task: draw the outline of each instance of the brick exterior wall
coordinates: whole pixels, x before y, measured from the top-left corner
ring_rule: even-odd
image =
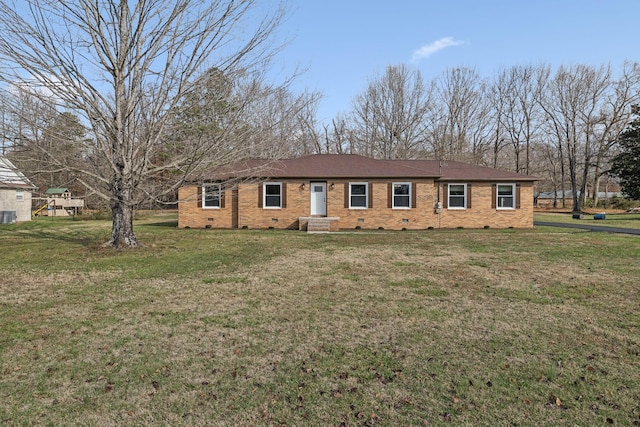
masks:
[[[395,209],[389,207],[389,181],[368,180],[371,200],[367,209],[351,209],[346,206],[345,198],[348,198],[348,182],[361,182],[357,181],[341,180],[343,181],[330,181],[335,183],[334,189],[328,191],[328,210],[327,215],[331,217],[340,217],[339,228],[346,229],[354,229],[358,227],[365,229],[376,229],[380,228],[398,230],[403,228],[410,229],[424,229],[435,226],[434,206],[436,201],[436,188],[432,180],[426,180],[412,181],[415,185],[415,194],[411,195],[416,198],[412,203],[416,207],[409,209]],[[405,180],[398,180],[392,182],[408,182]]]
[[[194,228],[235,228],[233,219],[234,215],[233,208],[233,203],[229,203],[230,199],[229,194],[225,194],[225,208],[205,208],[199,207],[200,203],[201,195],[197,186],[181,187],[178,192],[179,203],[178,216],[178,227],[183,228],[187,227]]]
[[[308,216],[310,203],[309,196],[309,182],[306,180],[306,191],[301,189],[303,181],[287,180],[275,181],[283,184],[284,200],[285,207],[281,209],[260,208],[262,201],[260,197],[262,185],[262,182],[258,183],[240,184],[238,190],[238,207],[239,211],[238,220],[238,224],[239,228],[254,228],[265,229],[271,227],[279,229],[298,229],[298,218],[302,216]]]
[[[476,183],[472,184],[472,203],[471,208],[461,210],[441,209],[440,222],[436,228],[455,228],[459,227],[470,228],[482,228],[486,226],[493,228],[533,228],[533,183],[520,183],[520,209],[497,209],[492,206],[492,188],[496,183]],[[441,183],[441,191],[447,195]]]
[[[482,228],[486,226],[493,228],[533,228],[533,182],[519,183],[520,209],[500,210],[492,207],[492,188],[496,183],[471,182],[471,208],[462,210],[442,209],[437,213],[435,207],[440,189],[440,200],[447,196],[443,184],[437,185],[432,179],[412,180],[414,188],[412,197],[414,209],[394,209],[389,207],[389,181],[368,180],[369,186],[370,207],[363,209],[351,209],[345,206],[348,183],[362,181],[336,180],[327,180],[327,217],[340,219],[331,222],[332,229],[377,229],[382,228],[390,230],[440,228]],[[205,228],[298,229],[302,228],[299,219],[310,215],[310,180],[279,180],[283,185],[283,208],[274,209],[262,208],[261,191],[262,183],[240,183],[236,188],[226,190],[224,207],[204,209],[198,206],[198,186],[183,187],[179,191],[179,208],[178,227]]]

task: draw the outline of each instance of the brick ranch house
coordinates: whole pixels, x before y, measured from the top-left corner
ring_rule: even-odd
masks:
[[[260,229],[287,229],[335,231],[341,229],[386,229],[391,230],[441,228],[533,228],[533,186],[536,178],[520,174],[457,162],[440,162],[433,160],[378,160],[357,155],[321,154],[279,161],[249,160],[214,171],[202,181],[179,189],[179,228]]]

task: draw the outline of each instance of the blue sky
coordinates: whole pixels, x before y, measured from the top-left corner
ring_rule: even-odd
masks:
[[[491,77],[502,68],[518,65],[546,63],[554,67],[580,63],[594,65],[611,64],[614,69],[619,68],[625,59],[640,62],[640,32],[637,27],[640,16],[640,0],[333,0],[289,0],[289,9],[285,23],[279,29],[279,36],[291,40],[277,58],[278,63],[290,70],[297,65],[308,70],[296,83],[295,89],[316,90],[324,94],[319,110],[319,121],[328,123],[336,114],[350,111],[353,98],[365,89],[370,80],[382,75],[386,66],[404,64],[417,67],[428,82],[449,68],[463,66],[474,68],[484,77]]]

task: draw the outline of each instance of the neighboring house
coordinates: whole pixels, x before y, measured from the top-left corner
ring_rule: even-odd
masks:
[[[0,156],[0,223],[11,223],[31,220],[31,209],[32,191],[36,188],[9,160],[4,157]]]
[[[45,197],[38,198],[34,198],[33,206],[34,210],[33,215],[60,216],[68,216],[78,214],[84,207],[84,200],[79,198],[73,198],[68,188],[60,187],[56,187],[52,188],[48,188],[45,193]]]
[[[200,183],[182,187],[179,191],[179,213],[178,228],[204,228],[299,229],[304,230],[375,229],[480,228],[533,228],[533,185],[537,178],[520,174],[455,162],[440,162],[432,160],[378,160],[356,155],[336,155],[324,154],[270,162],[257,160],[245,161],[213,172]]]

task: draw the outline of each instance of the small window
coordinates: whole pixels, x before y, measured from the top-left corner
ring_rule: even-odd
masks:
[[[368,205],[368,183],[350,183],[349,188],[349,207],[359,209],[366,209]]]
[[[448,188],[449,192],[448,199],[448,209],[466,209],[467,205],[466,195],[467,185],[465,184],[449,184]]]
[[[496,205],[497,209],[515,209],[516,205],[515,200],[515,184],[497,184],[497,196]]]
[[[16,193],[16,201],[24,201],[24,191],[22,190],[17,190]]]
[[[221,184],[207,184],[203,186],[202,197],[203,197],[202,204],[203,208],[221,208]]]
[[[264,195],[263,204],[264,208],[269,208],[273,209],[282,207],[282,183],[263,183]]]
[[[393,183],[393,208],[401,208],[407,209],[411,207],[411,183]]]

